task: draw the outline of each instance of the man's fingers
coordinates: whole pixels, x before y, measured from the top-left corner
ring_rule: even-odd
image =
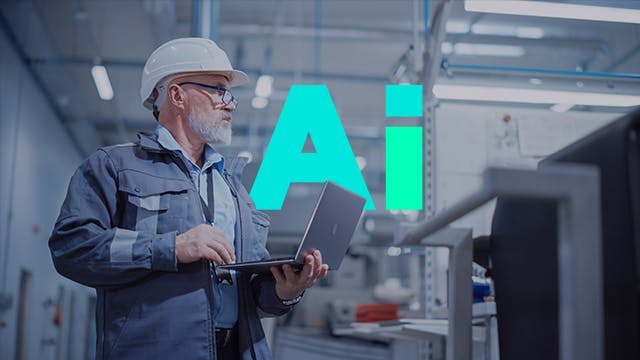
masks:
[[[204,251],[205,253],[203,254],[205,258],[212,261],[217,265],[222,265],[223,261],[221,257],[220,257],[218,253],[210,248],[205,248]]]
[[[206,243],[207,247],[211,248],[219,254],[227,264],[233,262],[235,258],[233,251],[228,244],[224,241],[208,240]]]
[[[286,280],[285,276],[280,268],[276,266],[271,266],[270,269],[271,272],[278,283],[284,283],[287,281]]]
[[[314,260],[315,263],[318,264],[318,268],[322,263],[323,265],[322,259],[322,255],[320,251],[318,250],[314,250],[313,254],[315,259]]]
[[[231,245],[224,232],[217,228],[212,225],[208,226],[209,236],[210,234],[209,240],[221,244],[231,256],[230,262],[235,260],[235,256],[233,248]]]
[[[287,264],[286,264],[282,266],[283,271],[287,281],[293,282],[296,281],[297,276],[296,275],[291,266]]]
[[[318,277],[323,263],[322,262],[322,257],[320,251],[316,250],[315,249],[313,253],[314,259],[314,267],[313,276],[314,278]]]
[[[312,255],[307,255],[305,258],[305,265],[304,265],[302,270],[300,276],[306,281],[313,276],[314,258]]]
[[[323,264],[321,267],[320,273],[318,277],[318,278],[322,278],[326,277],[326,276],[328,272],[328,266],[327,264]]]

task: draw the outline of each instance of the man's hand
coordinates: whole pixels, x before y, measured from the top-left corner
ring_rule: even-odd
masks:
[[[273,266],[270,269],[276,280],[276,292],[278,297],[282,300],[289,300],[294,299],[302,294],[304,290],[314,285],[317,280],[326,276],[328,269],[328,265],[322,263],[322,257],[320,251],[316,250],[305,257],[305,264],[300,272],[294,272],[291,266],[287,264],[283,265],[282,268]]]
[[[231,263],[235,261],[235,254],[225,234],[219,229],[211,225],[201,224],[176,237],[175,251],[178,263],[190,263],[202,259],[206,259],[214,261],[217,265],[221,265],[223,262],[227,264]]]

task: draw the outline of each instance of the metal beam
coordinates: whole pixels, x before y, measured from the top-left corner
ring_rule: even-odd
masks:
[[[191,24],[191,28],[190,32],[192,37],[197,37],[201,36],[201,31],[200,33],[201,25],[201,14],[202,0],[192,0]]]
[[[324,27],[318,30],[314,27],[306,26],[292,26],[282,26],[276,30],[279,37],[300,37],[313,38],[319,36],[326,40],[358,41],[369,40],[376,40],[393,42],[412,39],[414,29],[371,27]],[[547,47],[582,48],[594,51],[607,51],[608,47],[604,40],[596,38],[577,38],[550,36],[537,39],[518,38],[514,36],[482,35],[470,33],[464,34],[453,34],[447,33],[445,36],[447,41],[458,42],[475,42],[505,44],[515,44],[533,47]],[[262,38],[271,36],[274,30],[271,26],[265,25],[234,23],[228,23],[220,28],[220,37],[229,38]],[[420,26],[417,30],[424,31],[425,26]]]
[[[640,53],[640,45],[636,45],[635,47],[631,49],[627,52],[605,69],[606,72],[610,72],[613,71],[637,54]]]
[[[354,81],[365,82],[371,82],[385,84],[389,81],[388,77],[383,76],[363,75],[346,74],[322,72],[322,78],[332,80]],[[70,66],[92,64],[94,59],[78,57],[68,57],[61,59],[48,59],[40,58],[28,59],[28,62],[33,65],[72,65]],[[143,62],[104,58],[100,60],[103,65],[113,67],[133,67],[141,69],[145,66]],[[272,70],[272,75],[277,76],[295,78],[297,72],[288,70]],[[254,68],[242,68],[244,72],[255,75],[259,75],[262,70]],[[304,77],[311,78],[315,76],[315,72],[311,71],[303,71],[299,73]]]

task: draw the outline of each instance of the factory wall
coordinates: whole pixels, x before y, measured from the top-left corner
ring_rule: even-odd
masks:
[[[82,160],[27,68],[23,65],[5,33],[0,32],[0,129],[0,359],[75,359],[84,358],[93,351],[92,313],[90,306],[93,290],[74,283],[57,274],[52,264],[47,241],[65,195],[69,179],[77,166]]]
[[[482,185],[484,169],[489,166],[524,168],[535,169],[542,158],[566,146],[602,126],[624,114],[612,113],[577,111],[558,113],[545,108],[537,108],[513,106],[493,106],[473,104],[445,103],[437,107],[435,115],[436,177],[435,206],[438,213],[480,189]],[[473,229],[474,236],[489,235],[496,201],[492,201],[457,221],[453,222],[452,226]],[[442,302],[446,302],[447,294],[447,284],[448,250],[441,248],[434,252],[433,267],[438,275],[433,280],[432,296]]]

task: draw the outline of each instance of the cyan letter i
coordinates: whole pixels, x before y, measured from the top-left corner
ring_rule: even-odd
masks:
[[[423,131],[422,127],[410,126],[388,126],[386,130],[386,210],[422,210],[423,204]],[[423,113],[422,103],[423,99],[422,85],[386,85],[386,117],[422,117]]]

